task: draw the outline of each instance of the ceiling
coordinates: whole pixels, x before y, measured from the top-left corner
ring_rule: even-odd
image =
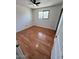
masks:
[[[36,8],[40,8],[44,7],[51,6],[58,4],[63,3],[63,0],[37,0],[37,2],[42,2],[38,5],[40,6],[34,6],[32,2],[29,1],[31,0],[16,0],[16,4],[17,4],[29,7],[30,8],[34,8],[32,9]]]

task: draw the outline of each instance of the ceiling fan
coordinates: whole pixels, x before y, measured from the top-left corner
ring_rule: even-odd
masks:
[[[29,0],[35,5],[33,6],[37,6],[41,3],[36,1],[37,0]]]

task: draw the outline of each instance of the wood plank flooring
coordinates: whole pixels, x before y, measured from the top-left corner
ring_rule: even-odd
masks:
[[[50,30],[45,28],[34,26],[33,26],[29,28],[24,30],[17,33],[16,36],[17,41],[19,44],[21,48],[24,55],[25,55],[26,59],[28,58],[29,59],[50,59],[51,53],[51,49],[54,41],[55,31],[54,30]]]

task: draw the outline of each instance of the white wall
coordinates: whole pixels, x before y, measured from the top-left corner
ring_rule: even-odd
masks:
[[[63,5],[59,5],[55,6],[57,5],[49,7],[48,7],[36,9],[33,10],[33,25],[37,25],[38,26],[47,28],[51,29],[56,30],[56,28],[59,17],[61,9],[61,6]],[[50,10],[49,19],[47,20],[42,20],[38,19],[38,12],[43,10]]]
[[[32,24],[32,9],[30,9],[30,8],[19,5],[16,5],[16,32],[23,30],[26,28],[30,27]]]
[[[61,5],[54,6],[42,8],[37,9],[33,9],[33,10],[27,7],[23,6],[17,4],[16,7],[16,32],[22,31],[23,30],[33,25],[34,25],[47,28],[55,30],[57,25],[57,23],[61,9]],[[42,20],[38,19],[38,12],[43,10],[50,10],[49,19],[47,20]]]

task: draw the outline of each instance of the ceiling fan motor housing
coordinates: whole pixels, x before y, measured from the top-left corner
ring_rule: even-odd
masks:
[[[36,2],[36,0],[31,0],[32,3],[36,5],[40,4],[40,2]]]

